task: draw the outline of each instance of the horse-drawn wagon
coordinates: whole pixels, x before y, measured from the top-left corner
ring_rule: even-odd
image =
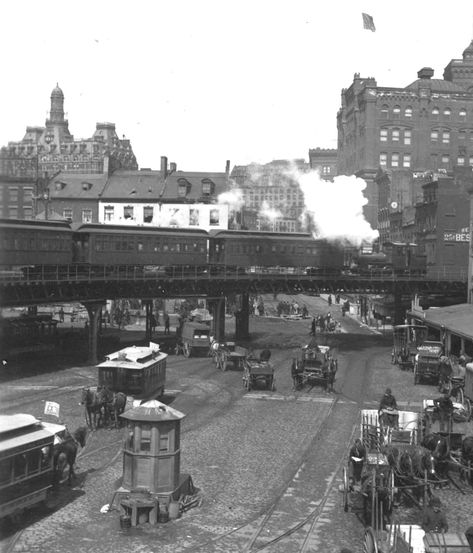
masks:
[[[269,360],[270,356],[269,350],[263,350],[258,359],[253,356],[248,356],[244,359],[243,366],[243,384],[246,390],[248,391],[258,386],[274,391],[275,389],[274,366]]]
[[[223,371],[227,370],[228,366],[233,366],[234,369],[239,370],[243,369],[245,360],[248,354],[248,350],[245,348],[237,345],[233,342],[217,342],[215,341],[211,343],[209,353],[216,365],[216,367]]]
[[[443,346],[442,342],[432,341],[424,341],[417,349],[417,353],[415,357],[414,370],[414,384],[418,384],[426,380],[430,381],[437,385],[441,383],[441,365],[444,361],[443,350]]]
[[[314,386],[318,385],[324,387],[327,391],[332,389],[338,367],[338,362],[333,356],[332,348],[326,345],[309,344],[302,347],[302,356],[293,360],[292,375],[294,385],[294,389],[298,389],[307,384]]]
[[[391,362],[398,365],[401,369],[408,370],[412,370],[414,366],[414,362],[418,347],[423,343],[427,335],[427,327],[420,325],[414,325],[405,324],[401,325],[395,325],[393,328],[393,346],[391,358]]]

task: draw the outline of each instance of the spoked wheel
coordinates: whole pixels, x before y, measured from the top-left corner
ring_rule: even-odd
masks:
[[[363,545],[363,553],[379,553],[378,545],[376,536],[374,530],[370,527],[368,527],[365,532],[364,540]]]
[[[344,467],[343,470],[343,507],[345,512],[348,512],[349,508],[348,498],[349,488],[349,482],[348,471],[346,467]]]
[[[395,471],[391,470],[388,477],[389,502],[389,512],[391,513],[393,507],[394,501],[395,492],[396,492],[394,477],[394,472]]]

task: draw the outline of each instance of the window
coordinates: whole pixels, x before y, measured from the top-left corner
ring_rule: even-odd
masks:
[[[438,107],[434,107],[432,110],[432,118],[436,120],[438,120],[439,114],[439,109]]]
[[[443,112],[444,117],[448,119],[450,118],[451,114],[451,109],[449,108],[445,108]]]
[[[164,452],[169,451],[169,435],[167,434],[160,434],[159,445],[159,450],[160,452]]]
[[[412,107],[409,106],[405,108],[404,116],[407,118],[411,118],[412,116]]]
[[[187,184],[185,183],[179,183],[178,190],[178,196],[181,197],[185,197],[187,193]]]
[[[15,206],[9,206],[9,217],[15,219],[19,218],[18,217],[18,208]]]
[[[450,156],[448,154],[443,154],[441,160],[443,165],[448,165],[450,161]]]
[[[407,168],[411,166],[411,155],[409,154],[404,154],[403,157],[403,167]]]
[[[82,222],[85,223],[92,223],[92,210],[90,209],[85,209],[83,210],[82,211]]]
[[[124,206],[123,211],[123,217],[126,219],[132,219],[134,210],[133,206]]]
[[[381,118],[386,119],[388,119],[389,113],[389,109],[388,105],[383,105],[381,108]]]
[[[112,221],[114,218],[114,207],[112,206],[105,206],[104,209],[104,220],[107,221]]]
[[[379,158],[379,165],[383,167],[386,167],[387,163],[387,153],[380,153]]]
[[[438,142],[439,135],[438,131],[434,130],[435,131],[431,131],[431,136],[430,134],[431,139],[431,143],[435,143]]]
[[[219,210],[217,209],[211,209],[210,211],[209,224],[212,226],[218,226],[219,224]]]
[[[466,118],[466,113],[467,115],[466,109],[463,108],[459,110],[459,118],[463,120]]]
[[[380,141],[383,142],[387,142],[388,136],[388,130],[386,129],[380,129]]]
[[[9,201],[13,203],[19,202],[18,201],[18,187],[9,187]]]
[[[470,156],[469,159],[469,166],[473,166],[473,156]]]
[[[71,208],[65,208],[63,211],[63,217],[65,220],[72,221],[73,217],[73,212]]]
[[[214,189],[214,183],[209,179],[203,179],[202,182],[202,195],[205,196],[209,196],[213,193]]]
[[[329,166],[324,165],[322,168],[322,173],[325,175],[329,175],[331,172],[331,167]]]
[[[459,142],[460,141],[464,141],[466,138],[466,134],[465,130],[459,130],[458,135]]]
[[[464,165],[465,163],[465,157],[461,155],[457,157],[457,165]]]
[[[151,206],[145,206],[143,209],[143,221],[147,223],[151,223],[153,219],[153,207]]]
[[[391,166],[394,167],[398,167],[399,165],[399,154],[397,153],[393,153],[391,156]]]
[[[411,143],[411,138],[412,134],[411,130],[406,129],[405,131],[404,129],[404,144],[406,145],[410,145]]]
[[[199,224],[199,210],[192,207],[189,211],[189,225],[192,226],[198,226]]]
[[[11,458],[7,458],[0,461],[0,486],[3,485],[10,483],[11,479],[12,465]]]
[[[24,219],[33,219],[33,212],[32,207],[24,207],[23,210],[23,215]]]
[[[400,134],[400,133],[399,129],[393,129],[392,132],[392,141],[395,142],[399,142]]]
[[[450,132],[448,131],[443,131],[442,138],[442,143],[445,144],[449,144],[450,142]]]
[[[396,105],[393,109],[393,118],[398,118],[400,117],[400,113],[401,111],[400,106]]]

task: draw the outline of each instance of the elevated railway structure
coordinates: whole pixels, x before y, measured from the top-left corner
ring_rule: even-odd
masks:
[[[467,274],[441,272],[429,275],[402,275],[386,272],[367,274],[345,274],[340,271],[320,270],[315,274],[308,274],[307,268],[287,267],[282,268],[228,267],[177,266],[157,267],[130,265],[77,265],[36,265],[18,272],[0,271],[0,307],[32,306],[53,303],[80,302],[87,308],[89,315],[89,356],[92,363],[96,362],[98,316],[106,300],[125,298],[138,298],[147,301],[147,316],[151,314],[151,300],[157,298],[173,298],[192,297],[211,298],[215,323],[214,334],[221,341],[224,336],[224,298],[231,294],[241,295],[241,310],[237,315],[237,334],[248,335],[249,295],[271,293],[304,294],[336,293],[393,295],[395,305],[401,306],[401,299],[406,296],[438,294],[463,296],[467,298]],[[395,318],[402,322],[401,308]]]

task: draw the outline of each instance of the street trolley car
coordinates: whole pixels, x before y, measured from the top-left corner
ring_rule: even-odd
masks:
[[[402,324],[404,325],[395,325],[393,328],[393,346],[391,360],[393,364],[397,364],[401,369],[412,370],[414,366],[415,357],[418,352],[417,348],[423,343],[427,336],[427,326],[419,325]]]
[[[16,414],[14,415],[0,415],[0,518],[19,516],[25,509],[30,508],[45,501],[53,486],[54,478],[53,456],[54,452],[55,436],[65,431],[65,426],[49,423],[43,423],[30,414]]]
[[[97,366],[98,372],[98,386],[107,388],[111,391],[116,393],[120,392],[138,399],[144,399],[162,396],[164,394],[166,375],[166,364],[167,354],[160,351],[159,344],[150,343],[149,347],[141,346],[135,346],[127,347],[106,356],[106,360]]]

